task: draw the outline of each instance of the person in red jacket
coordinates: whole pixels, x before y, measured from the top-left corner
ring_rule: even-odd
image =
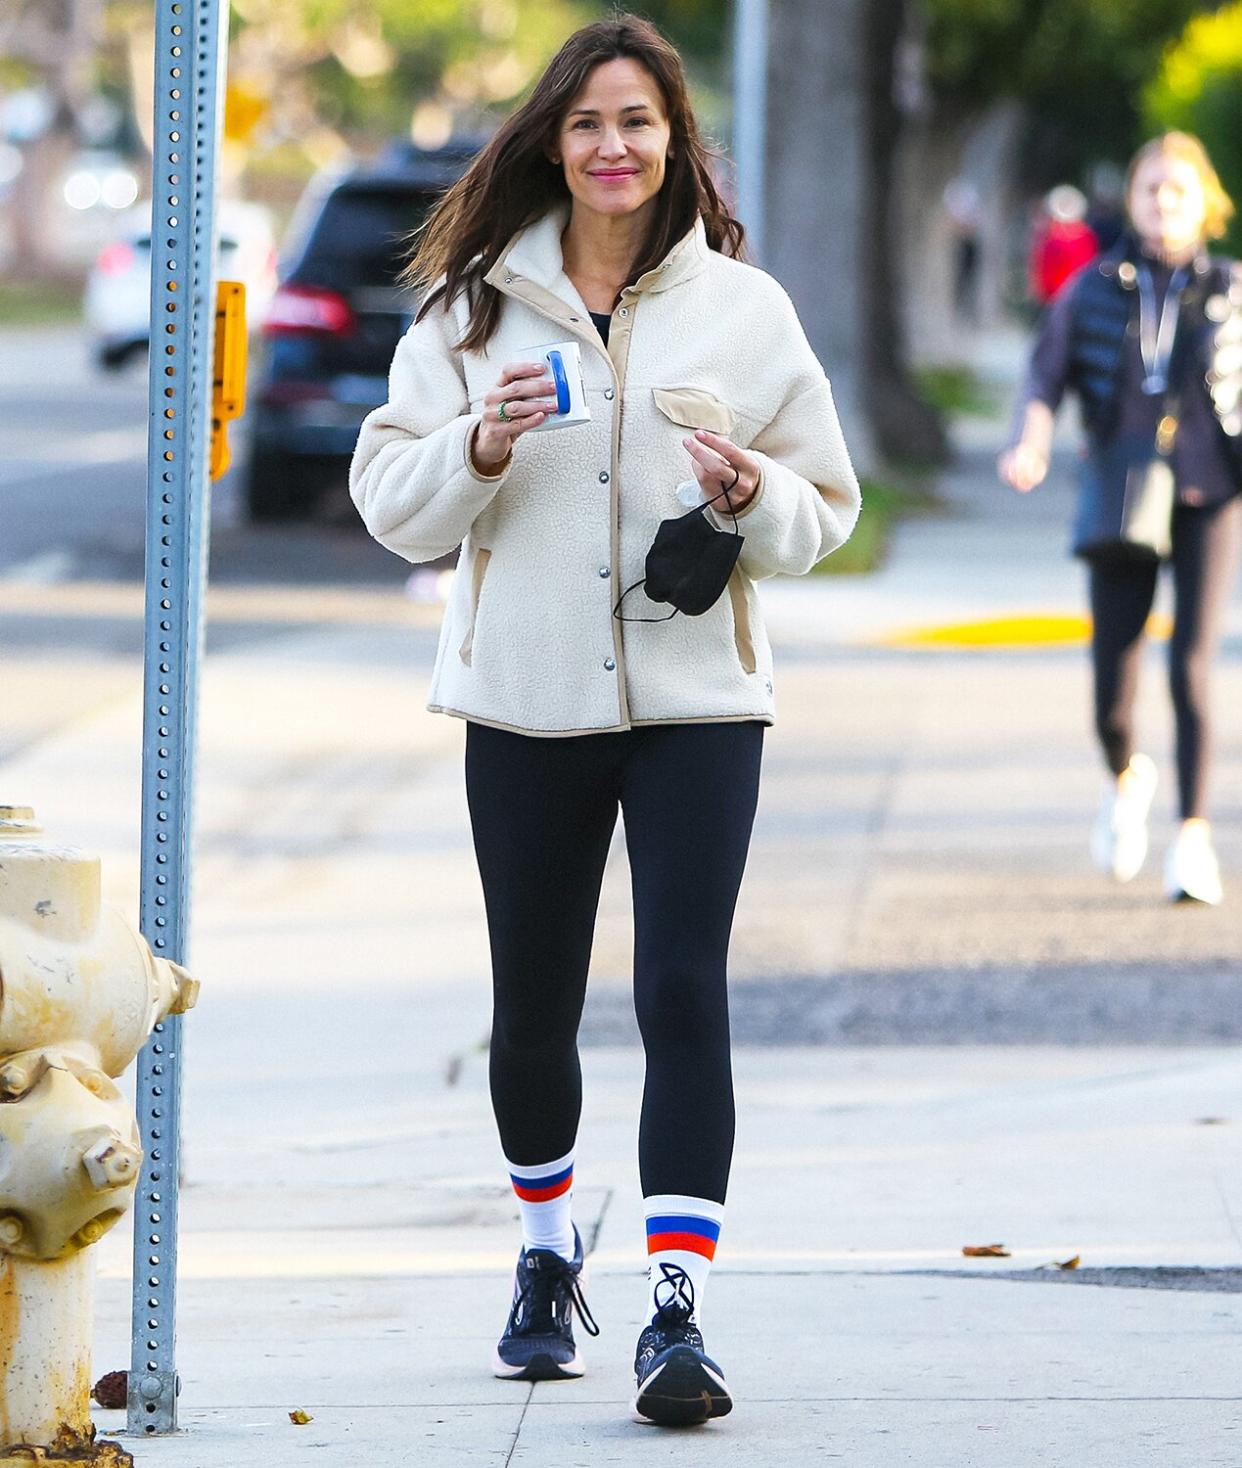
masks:
[[[1065,281],[1100,252],[1096,235],[1086,222],[1088,203],[1084,195],[1072,185],[1061,185],[1051,191],[1044,202],[1042,219],[1036,230],[1031,254],[1029,275],[1031,296],[1040,307],[1050,301]]]

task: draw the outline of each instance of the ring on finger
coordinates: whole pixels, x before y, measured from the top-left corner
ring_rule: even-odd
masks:
[[[504,400],[499,404],[498,411],[498,420],[502,423],[507,423],[512,421],[511,416],[507,414],[506,409],[508,400]]]

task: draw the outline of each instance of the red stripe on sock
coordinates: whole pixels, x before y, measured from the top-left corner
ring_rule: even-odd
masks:
[[[571,1189],[573,1180],[571,1176],[563,1181],[550,1187],[544,1188],[530,1187],[516,1183],[513,1184],[515,1193],[520,1200],[531,1203],[548,1201],[564,1195]]]
[[[689,1233],[660,1233],[648,1235],[648,1255],[660,1252],[679,1251],[696,1253],[712,1261],[716,1250],[716,1241],[702,1235]]]

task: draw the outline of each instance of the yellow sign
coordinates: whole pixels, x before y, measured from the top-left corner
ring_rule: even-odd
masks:
[[[247,337],[245,313],[245,285],[239,282],[222,281],[218,283],[213,358],[212,425],[210,463],[210,477],[215,482],[227,472],[231,459],[227,436],[227,423],[242,416],[245,404],[247,355]]]
[[[249,143],[260,125],[265,119],[270,108],[267,97],[237,83],[229,83],[226,90],[224,120],[224,135],[231,142]]]

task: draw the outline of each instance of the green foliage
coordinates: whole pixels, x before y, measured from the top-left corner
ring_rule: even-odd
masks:
[[[862,482],[862,512],[854,532],[845,544],[813,568],[813,574],[830,575],[859,575],[875,570],[882,564],[889,536],[897,520],[906,515],[931,513],[939,504],[920,477],[903,475],[901,483],[865,478]]]
[[[30,84],[37,74],[28,63],[14,57],[0,55],[0,88],[7,90],[16,90]]]
[[[1242,203],[1242,0],[1213,13],[1194,17],[1174,44],[1165,51],[1159,71],[1143,94],[1144,117],[1152,132],[1176,128],[1193,133],[1203,141],[1229,195]],[[1223,248],[1235,256],[1242,253],[1242,226],[1236,216]]]
[[[928,72],[939,94],[975,105],[1003,97],[1021,98],[1088,156],[1124,156],[1134,147],[1139,120],[1136,104],[1141,89],[1157,68],[1163,49],[1202,6],[1195,0],[925,0],[928,17]]]
[[[1091,94],[1101,84],[1139,86],[1150,76],[1165,44],[1201,6],[1194,0],[925,0],[928,15],[929,73],[936,87],[984,100],[1011,94],[1039,101],[1054,97],[1070,103],[1083,87]]]
[[[997,413],[1001,406],[995,385],[984,381],[972,366],[964,363],[943,363],[916,368],[914,375],[921,396],[946,416],[991,416]]]
[[[568,34],[599,10],[587,0],[371,0],[365,6],[346,0],[233,0],[230,77],[253,96],[270,105],[265,124],[253,144],[260,149],[325,128],[355,140],[408,134],[415,110],[426,103],[441,106],[467,128],[477,126],[489,115],[507,112]]]
[[[81,315],[81,289],[76,283],[52,280],[45,282],[23,281],[0,281],[0,327],[39,327],[71,323],[79,320]]]
[[[643,16],[657,25],[699,69],[716,67],[728,53],[733,7],[729,0],[641,0],[637,0],[632,6],[619,6],[615,8]],[[601,4],[594,7],[603,15],[610,14],[615,7]]]
[[[231,78],[267,108],[265,122],[251,143],[261,153],[290,139],[305,139],[312,151],[335,135],[362,144],[390,135],[407,135],[419,110],[441,119],[451,116],[459,130],[483,130],[514,107],[564,40],[578,27],[626,8],[597,0],[372,0],[364,7],[351,0],[233,0]],[[683,51],[697,84],[696,97],[710,125],[716,112],[728,36],[729,0],[650,0],[633,8],[659,25]]]

